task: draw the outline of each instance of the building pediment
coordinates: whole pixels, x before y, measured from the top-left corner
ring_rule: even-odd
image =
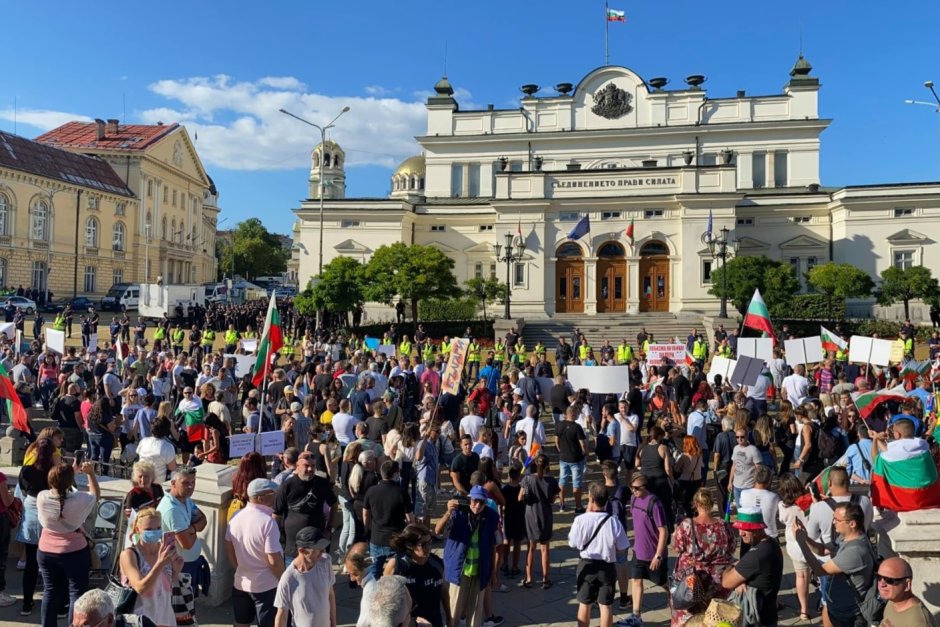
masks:
[[[921,233],[906,228],[887,237],[887,240],[893,244],[907,244],[912,243],[923,244],[928,240],[927,236]]]
[[[347,239],[335,245],[334,249],[338,252],[345,254],[370,254],[374,251],[372,249],[352,239]]]
[[[801,235],[781,243],[779,246],[781,250],[800,249],[822,249],[826,248],[828,244],[821,240],[805,235]]]
[[[494,251],[493,245],[485,242],[479,242],[469,247],[464,249],[464,252],[468,254],[488,254],[492,255]]]
[[[435,240],[435,241],[428,242],[424,245],[428,246],[432,246],[438,249],[442,252],[447,253],[453,253],[458,252],[457,249],[451,246]]]
[[[770,244],[750,237],[745,236],[738,238],[738,252],[763,252],[770,248]]]

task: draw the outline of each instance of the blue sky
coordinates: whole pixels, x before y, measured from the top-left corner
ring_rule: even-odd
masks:
[[[558,81],[575,83],[604,60],[604,4],[595,0],[492,1],[456,2],[452,0],[338,3],[316,0],[261,3],[236,1],[134,3],[10,2],[0,12],[5,25],[0,80],[0,129],[12,131],[16,99],[17,133],[31,137],[70,119],[118,117],[130,123],[181,122],[198,135],[197,149],[219,188],[226,225],[260,215],[270,229],[288,234],[300,199],[306,196],[310,149],[319,141],[317,132],[276,112],[281,106],[317,123],[330,120],[344,106],[351,106],[332,135],[347,151],[347,196],[386,196],[394,165],[418,150],[412,136],[424,132],[424,99],[445,68],[462,106],[515,106],[522,83],[542,84],[547,95]],[[688,74],[705,74],[711,97],[731,96],[740,88],[751,94],[780,93],[799,51],[801,31],[804,54],[821,80],[820,115],[835,121],[823,135],[821,182],[826,185],[940,180],[940,115],[930,106],[904,104],[905,99],[933,101],[923,81],[940,79],[940,42],[933,29],[940,16],[940,4],[929,2],[723,2],[612,2],[610,7],[626,11],[628,22],[610,25],[610,63],[627,66],[645,78],[667,75],[677,87]]]

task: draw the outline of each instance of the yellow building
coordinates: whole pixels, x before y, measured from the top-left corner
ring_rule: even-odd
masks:
[[[115,277],[131,277],[133,273],[132,255],[134,219],[140,203],[132,191],[110,165],[101,158],[73,153],[0,131],[0,286],[11,288],[34,288],[44,295],[46,284],[54,297],[100,294],[107,290]]]
[[[99,157],[108,162],[140,201],[132,215],[126,215],[127,263],[114,267],[106,285],[96,286],[98,291],[104,291],[114,282],[155,282],[159,276],[167,283],[202,283],[215,281],[217,276],[215,252],[216,227],[219,213],[217,189],[204,168],[185,128],[178,124],[126,125],[112,119],[107,122],[100,120],[90,123],[70,122],[38,137],[36,141],[70,151]],[[97,223],[86,219],[80,236],[85,247],[96,242],[91,234],[98,228],[98,233],[111,234],[114,220],[96,216]],[[107,239],[102,239],[102,246],[110,249]]]

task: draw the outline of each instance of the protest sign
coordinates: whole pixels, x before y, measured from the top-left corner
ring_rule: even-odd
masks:
[[[65,349],[65,333],[64,331],[52,329],[48,327],[44,327],[45,339],[45,345],[47,350],[53,351],[61,355],[64,355]]]
[[[773,338],[739,338],[737,342],[737,355],[742,356],[752,357],[768,362],[773,358]]]
[[[647,361],[649,365],[667,365],[679,363],[683,363],[685,358],[686,348],[685,344],[677,344],[652,344],[648,347],[647,354]]]
[[[255,452],[255,441],[256,439],[254,434],[236,434],[229,437],[229,458],[234,459],[242,457],[251,452]]]
[[[262,456],[275,455],[283,452],[285,448],[285,433],[282,431],[271,431],[258,434],[258,443],[257,450]]]
[[[730,382],[737,385],[751,386],[755,384],[764,366],[763,360],[756,358],[744,356],[739,356],[734,368],[729,377]]]
[[[736,360],[718,356],[715,356],[712,360],[709,370],[705,377],[710,384],[714,384],[716,375],[721,375],[723,382],[728,382],[730,373],[733,371],[736,364]]]
[[[567,370],[568,380],[575,389],[585,388],[596,394],[621,394],[629,391],[629,366],[574,366],[568,365]]]
[[[457,395],[459,391],[459,387],[465,364],[470,342],[469,339],[461,338],[454,338],[451,343],[451,349],[450,354],[442,372],[441,381],[441,392],[453,395]]]
[[[785,348],[787,364],[791,366],[802,364],[810,364],[819,362],[825,359],[824,351],[822,347],[821,336],[813,336],[813,337],[785,340],[784,344]]]
[[[868,363],[883,366],[888,366],[890,362],[892,347],[892,341],[864,336],[852,336],[850,340],[849,351],[849,361],[853,363]]]

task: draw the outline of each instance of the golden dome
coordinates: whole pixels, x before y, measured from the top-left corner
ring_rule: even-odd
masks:
[[[396,170],[393,176],[410,176],[415,175],[420,176],[424,176],[426,171],[425,157],[422,155],[416,155],[408,158],[401,163]]]

